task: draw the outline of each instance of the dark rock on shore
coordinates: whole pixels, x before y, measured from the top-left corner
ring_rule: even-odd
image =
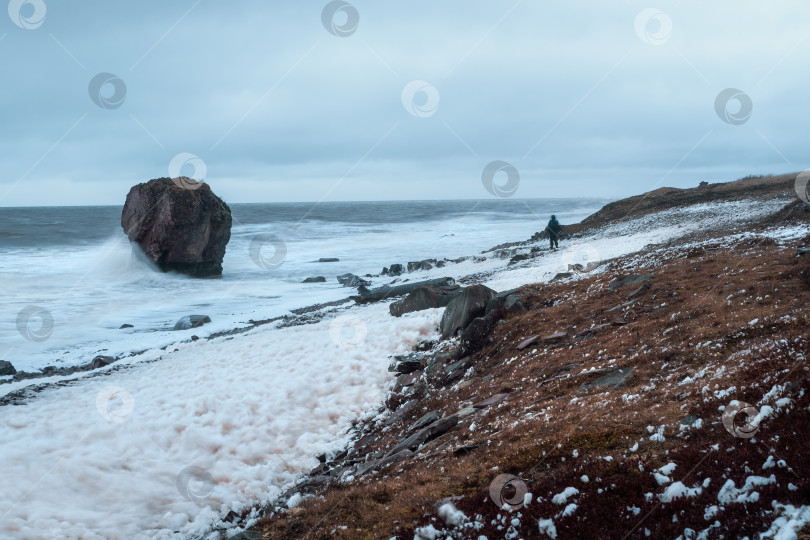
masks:
[[[449,277],[445,277],[393,286],[384,286],[374,289],[370,289],[361,285],[358,289],[359,296],[352,298],[358,303],[365,303],[379,301],[387,298],[391,298],[406,295],[420,287],[431,286],[445,287],[455,284],[455,280]]]
[[[487,302],[485,313],[488,314],[496,309],[505,308],[507,313],[511,314],[520,312],[525,310],[525,309],[520,302],[522,295],[518,294],[519,288],[497,293],[492,299]]]
[[[615,279],[609,286],[610,290],[615,290],[618,288],[629,285],[634,285],[648,281],[653,279],[656,277],[653,275],[628,275]]]
[[[404,273],[404,268],[402,264],[393,264],[389,267],[384,267],[380,275],[394,276],[398,276]]]
[[[578,390],[579,393],[587,393],[594,389],[605,388],[618,388],[624,385],[632,379],[632,369],[628,368],[616,370],[594,381],[586,383],[580,386]]]
[[[474,285],[464,289],[463,293],[452,300],[448,305],[444,313],[440,323],[440,328],[443,339],[451,338],[457,331],[466,328],[469,323],[474,319],[484,314],[486,308],[487,302],[493,298],[497,293],[493,290],[483,285]]]
[[[18,372],[10,362],[4,360],[0,360],[0,376],[12,376]]]
[[[121,224],[130,241],[138,245],[143,253],[163,271],[174,271],[197,277],[221,276],[222,272],[222,262],[230,236],[232,220],[231,211],[227,204],[214,194],[208,185],[188,179],[178,179],[160,178],[132,187],[126,199],[121,219]],[[194,186],[189,188],[180,186]]]
[[[185,330],[199,327],[207,323],[210,323],[211,321],[210,317],[202,315],[188,315],[178,320],[173,329],[174,330]]]
[[[309,277],[305,279],[302,283],[324,283],[326,282],[326,278],[322,276],[318,276],[314,277]]]
[[[348,274],[343,274],[336,277],[337,281],[342,285],[346,287],[352,287],[367,286],[371,283],[351,273],[346,273]]]
[[[135,327],[131,324],[125,323],[120,326],[119,329],[124,329],[133,328]]]
[[[432,269],[434,265],[437,265],[437,259],[426,259],[421,261],[409,262],[407,264],[407,269],[408,273],[421,270],[428,270]]]
[[[339,262],[339,258],[329,257],[325,257],[327,258],[320,258],[318,262],[323,263]]]
[[[420,287],[414,290],[401,300],[390,304],[389,309],[392,315],[398,317],[406,313],[447,306],[454,297],[462,293],[462,289],[457,285],[452,285],[441,287]]]

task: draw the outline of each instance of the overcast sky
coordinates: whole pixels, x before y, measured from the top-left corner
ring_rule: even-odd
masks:
[[[37,205],[122,204],[131,185],[176,171],[200,175],[228,202],[477,198],[493,197],[482,185],[482,170],[495,159],[512,164],[521,177],[514,197],[623,197],[665,185],[690,188],[701,180],[724,181],[751,174],[797,171],[810,167],[807,127],[810,95],[810,4],[803,1],[636,2],[632,1],[354,1],[348,5],[320,1],[216,0],[128,1],[12,0],[0,24],[0,118],[0,206]]]

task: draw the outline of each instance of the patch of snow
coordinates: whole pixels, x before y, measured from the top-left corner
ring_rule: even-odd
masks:
[[[566,487],[562,492],[557,494],[552,497],[552,503],[560,505],[566,503],[569,498],[575,495],[579,494],[579,490],[573,487]]]
[[[452,502],[448,502],[438,507],[438,516],[449,526],[457,527],[468,520],[467,516],[455,507]]]
[[[542,518],[538,520],[538,526],[540,534],[544,534],[549,537],[553,539],[557,539],[557,532],[554,523],[551,519],[542,519]]]

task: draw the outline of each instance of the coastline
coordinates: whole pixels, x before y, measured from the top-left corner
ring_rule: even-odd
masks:
[[[212,347],[224,352],[247,339],[260,341],[274,331],[299,329],[322,346],[311,350],[313,355],[326,354],[325,343],[355,361],[355,367],[371,380],[358,381],[359,394],[355,394],[349,402],[336,403],[325,417],[327,421],[316,428],[318,442],[306,444],[306,451],[337,455],[358,440],[363,429],[389,418],[385,405],[395,387],[384,358],[391,354],[406,353],[425,341],[439,341],[435,329],[442,309],[409,314],[393,322],[387,311],[387,303],[344,309],[339,305],[312,306],[298,310],[296,319],[252,321],[249,327],[236,328],[202,340],[182,342],[158,351],[146,351],[138,358],[125,358],[86,377],[44,382],[34,393],[59,386],[84,386],[94,379],[108,378],[117,384],[121,378],[138,370],[157,370],[163,361],[176,368]],[[545,241],[539,236],[515,244],[497,246],[489,250],[486,265],[467,260],[453,266],[415,273],[407,278],[429,279],[455,273],[457,282],[466,285],[484,283],[499,291],[538,283],[549,283],[558,274],[568,273],[568,265],[600,261],[600,266],[587,273],[566,276],[554,282],[562,286],[614,272],[623,259],[668,243],[687,245],[697,236],[706,235],[708,222],[722,238],[764,229],[763,220],[782,211],[791,201],[790,191],[780,188],[784,197],[770,199],[771,193],[751,193],[747,185],[738,192],[726,196],[722,202],[688,202],[665,209],[659,208],[628,216],[626,221],[611,220],[611,209],[579,228],[574,227],[571,235],[563,241],[568,250],[554,255],[541,250],[531,251]],[[158,535],[201,534],[205,531],[253,527],[263,515],[262,507],[272,519],[261,526],[277,535],[279,521],[294,519],[302,512],[282,512],[270,503],[282,499],[285,504],[301,490],[300,473],[311,468],[315,453],[279,461],[284,474],[272,481],[266,471],[263,477],[267,484],[235,479],[246,472],[223,471],[235,463],[222,463],[220,474],[212,473],[219,485],[232,487],[242,495],[241,500],[228,499],[228,490],[223,489],[215,505],[208,498],[191,507],[174,508],[176,515],[197,513],[193,519],[170,519],[151,530]],[[359,318],[366,330],[366,341],[357,348],[350,338],[340,346],[341,338],[334,339],[335,320],[350,321],[354,325]],[[256,448],[247,456],[240,456],[241,463],[253,468],[266,456],[268,450]],[[297,440],[311,432],[304,430],[297,438],[288,436],[279,442],[279,456],[290,458],[280,447],[297,445]],[[216,451],[185,462],[209,462],[208,469],[217,468]],[[241,433],[250,439],[250,431],[262,428],[252,419]],[[185,383],[182,369],[175,373],[179,384]],[[265,415],[272,409],[262,409],[258,401],[251,402]],[[215,403],[201,405],[208,411],[216,410]],[[328,417],[341,409],[339,422]],[[257,354],[254,369],[260,368],[261,355]],[[228,378],[237,388],[242,378]],[[268,438],[254,438],[252,443],[268,442]],[[240,372],[240,377],[250,377],[249,370]],[[380,362],[369,371],[369,361]],[[323,370],[334,364],[319,364]],[[337,479],[353,476],[340,473]],[[223,425],[234,423],[223,418]],[[688,224],[679,231],[676,225]],[[37,406],[36,400],[25,406]],[[797,239],[786,233],[791,242]],[[352,427],[359,417],[361,423]],[[517,255],[526,257],[515,261]]]

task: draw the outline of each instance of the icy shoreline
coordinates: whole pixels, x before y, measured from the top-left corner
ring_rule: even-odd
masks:
[[[194,535],[229,524],[220,522],[228,512],[270,501],[316,463],[314,455],[341,449],[347,441],[347,427],[358,417],[375,414],[391,382],[386,356],[410,350],[421,340],[433,338],[441,309],[412,313],[399,318],[389,316],[387,302],[349,308],[310,324],[280,328],[260,325],[240,334],[183,343],[124,359],[90,377],[72,377],[73,383],[59,388],[56,380],[39,379],[36,383],[55,383],[22,407],[4,407],[0,433],[0,454],[8,464],[0,508],[0,529],[8,536],[165,537]],[[480,282],[500,291],[535,282],[545,282],[572,264],[602,261],[637,252],[647,246],[714,229],[728,229],[772,214],[788,202],[753,200],[694,206],[666,211],[600,229],[566,242],[553,256],[541,255],[507,267],[507,261],[491,255],[485,262],[466,261],[453,266],[408,275],[415,280],[451,275],[464,284]],[[182,493],[176,481],[188,467],[200,467],[199,482]],[[13,392],[27,385],[23,380],[3,388]],[[541,241],[516,248],[518,253],[545,243]]]

